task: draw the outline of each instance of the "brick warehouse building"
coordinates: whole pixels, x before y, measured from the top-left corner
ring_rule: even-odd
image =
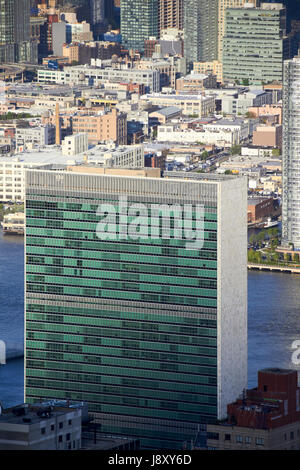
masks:
[[[252,199],[248,199],[248,222],[253,222],[261,220],[266,217],[271,216],[274,210],[274,202],[273,198],[250,198]]]
[[[255,450],[293,450],[300,449],[300,388],[298,384],[298,378],[297,371],[272,368],[258,371],[258,386],[244,392],[243,396],[227,406],[227,420],[219,424],[207,426],[207,449]]]

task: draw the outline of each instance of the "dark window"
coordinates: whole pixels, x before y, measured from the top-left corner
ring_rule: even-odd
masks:
[[[66,436],[66,441],[70,441],[70,436],[71,436],[69,432]]]
[[[68,420],[68,425],[72,425],[72,420],[70,420],[72,419]]]
[[[267,385],[263,385],[265,386],[262,388],[264,388],[264,392],[267,392],[268,388]]]
[[[63,441],[63,436],[61,435],[59,435],[58,441],[61,442]]]
[[[226,441],[230,441],[231,439],[231,435],[229,434],[225,434],[224,440]]]
[[[219,440],[219,433],[209,432],[207,434],[207,439]]]
[[[55,428],[53,423],[51,426],[51,431],[54,431],[54,427]]]
[[[62,429],[63,427],[63,422],[60,422],[59,425],[59,429]]]
[[[45,434],[46,430],[46,428],[41,428],[41,434]]]

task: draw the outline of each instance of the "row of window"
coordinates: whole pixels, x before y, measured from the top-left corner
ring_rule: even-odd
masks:
[[[206,295],[210,293],[213,298],[215,293],[211,290],[217,290],[217,281],[212,279],[200,276],[187,277],[175,276],[165,274],[135,273],[124,271],[115,271],[95,269],[78,269],[66,267],[47,267],[43,266],[27,265],[26,270],[28,281],[60,284],[59,280],[62,279],[64,285],[73,285],[105,287],[109,288],[114,287],[118,289],[123,285],[122,281],[126,281],[127,285],[127,290],[138,290],[168,293],[173,293],[176,285],[176,292],[181,293],[185,290],[191,295],[195,294],[195,288],[199,290],[198,295]],[[51,281],[53,275],[56,282]],[[65,279],[70,279],[67,283]],[[89,281],[83,281],[84,278]],[[34,275],[38,272],[38,276]],[[205,288],[205,292],[201,289]],[[45,274],[45,276],[40,275]]]
[[[224,436],[224,441],[228,441],[232,442],[235,437],[235,442],[241,444],[245,443],[246,444],[250,445],[253,441],[255,439],[249,436],[236,435],[236,436],[226,433]],[[219,433],[215,432],[208,432],[207,435],[207,439],[214,440],[220,440],[220,436]],[[255,444],[259,446],[263,446],[264,444],[264,438],[260,437],[256,437],[255,440]]]
[[[38,385],[35,386],[27,386],[26,391],[26,395],[40,397],[53,397],[58,398],[85,401],[95,405],[98,412],[117,414],[142,417],[165,419],[169,419],[181,421],[201,422],[204,414],[209,415],[213,417],[217,417],[217,405],[202,405],[198,404],[192,405],[168,402],[160,402],[156,400],[144,400],[131,399],[124,397],[107,397],[100,394],[96,394],[79,390],[72,390],[67,391],[67,387],[61,388],[57,388],[56,384],[51,385],[49,380],[49,386],[45,388]]]
[[[132,339],[132,340],[153,341],[158,342],[192,346],[207,346],[215,348],[217,345],[217,338],[203,337],[188,335],[177,335],[169,331],[167,332],[133,330],[129,328],[119,328],[113,325],[102,328],[101,321],[97,323],[95,318],[91,318],[89,324],[90,326],[83,325],[77,321],[77,317],[73,317],[75,324],[67,323],[68,319],[67,316],[65,321],[56,323],[48,323],[39,318],[40,321],[31,321],[32,315],[30,319],[27,314],[26,328],[28,335],[35,331],[38,332],[59,333],[58,338],[63,334],[68,333],[78,335],[87,335],[91,337],[109,337],[120,338],[125,340]]]
[[[111,357],[107,360],[105,356],[101,362],[99,356],[90,354],[71,351],[58,351],[29,349],[34,345],[28,345],[27,354],[27,358],[33,360],[27,366],[43,367],[45,360],[50,368],[84,372],[89,373],[96,373],[114,377],[127,378],[130,373],[130,379],[149,379],[163,381],[172,381],[182,383],[204,384],[215,385],[217,381],[217,367],[198,367],[196,372],[189,372],[185,364],[181,371],[177,366],[176,370],[167,370],[167,365],[161,364],[160,368],[149,367],[147,361],[143,361],[142,367],[137,367],[136,360],[132,361],[126,360],[121,361],[117,358]],[[149,371],[151,368],[151,375]]]
[[[91,231],[84,229],[80,231],[76,231],[71,229],[51,229],[27,227],[28,242],[35,245],[34,241],[40,241],[42,236],[43,241],[40,245],[53,245],[58,240],[64,240],[63,246],[68,247],[88,247],[98,248],[109,251],[110,247],[115,249],[111,251],[117,251],[115,242],[121,249],[124,243],[126,247],[125,251],[130,251],[130,245],[136,245],[136,251],[143,253],[148,248],[161,248],[161,251],[157,249],[157,254],[172,254],[165,251],[168,250],[173,250],[173,255],[177,249],[179,254],[183,254],[182,251],[191,251],[196,252],[207,249],[217,250],[217,241],[209,241],[210,239],[217,240],[216,233],[210,236],[210,232],[201,233],[201,230],[190,230],[186,236],[185,232],[180,232],[180,236],[176,235],[173,230],[152,234],[136,231],[125,236],[121,234],[117,225],[113,225],[110,230],[100,230],[96,229]],[[106,245],[113,242],[113,245]]]
[[[159,261],[164,262],[164,256],[170,256],[183,258],[206,259],[217,259],[217,246],[216,242],[204,242],[204,246],[198,249],[198,242],[191,242],[193,248],[186,247],[188,240],[184,240],[184,247],[164,247],[164,242],[169,242],[169,240],[159,240],[159,244],[150,244],[148,243],[156,240],[146,240],[140,239],[138,244],[135,240],[130,241],[126,240],[118,241],[114,240],[96,241],[86,239],[86,240],[67,239],[65,236],[48,238],[44,236],[34,236],[27,234],[26,241],[27,246],[35,246],[51,248],[57,247],[66,249],[87,250],[95,250],[99,252],[110,253],[108,259],[120,259],[120,254],[131,253],[135,255],[135,259],[147,255],[160,255]],[[202,246],[202,239],[198,241]],[[143,244],[144,240],[149,244]],[[96,239],[96,233],[94,238]]]
[[[54,217],[61,217],[64,211],[75,212],[80,215],[89,213],[96,214],[100,203],[109,203],[116,204],[116,200],[111,198],[102,198],[97,199],[96,204],[78,203],[70,203],[61,201],[57,202],[29,200],[29,193],[28,198],[26,205],[26,209],[28,210],[28,215],[38,215],[45,216],[50,218]],[[216,208],[214,212],[210,212],[211,208],[205,207],[204,217],[209,221],[217,221],[217,215]],[[162,203],[152,204],[160,206]],[[139,201],[130,201],[134,203]],[[56,212],[49,212],[51,211],[58,211]]]
[[[217,279],[217,263],[214,261],[207,261],[199,264],[198,268],[191,266],[168,266],[153,264],[143,264],[139,259],[139,263],[133,262],[99,261],[92,259],[84,259],[84,260],[68,258],[62,258],[42,256],[33,256],[27,255],[26,260],[27,266],[34,265],[36,270],[43,269],[49,273],[61,273],[63,269],[70,269],[70,271],[68,272],[77,274],[79,270],[87,269],[88,270],[94,269],[101,270],[127,273],[144,274],[152,274],[176,276],[184,278],[189,277],[195,278],[199,277]],[[38,268],[38,266],[42,266],[42,268]]]
[[[103,311],[104,317],[101,316],[101,309],[97,310],[81,309],[80,315],[74,315],[52,314],[53,310],[49,307],[49,315],[39,312],[38,305],[33,308],[29,305],[27,308],[26,317],[27,322],[32,322],[31,326],[27,323],[27,329],[32,329],[52,331],[69,332],[74,331],[74,325],[78,328],[77,333],[88,332],[84,328],[91,325],[93,328],[102,327],[102,333],[104,336],[110,331],[130,331],[137,332],[141,331],[146,334],[154,332],[160,334],[170,335],[167,339],[174,338],[172,335],[176,335],[176,339],[173,342],[215,346],[217,333],[215,329],[211,328],[206,328],[180,327],[176,325],[172,328],[172,325],[164,324],[161,322],[150,323],[142,321],[140,323],[138,316],[133,311],[131,321],[118,321],[119,315],[114,316],[107,316],[112,312]],[[175,334],[180,333],[180,337]],[[155,316],[152,320],[156,320]]]
[[[77,390],[86,392],[99,393],[103,402],[116,400],[119,402],[124,400],[127,404],[130,400],[138,405],[142,406],[146,402],[151,404],[154,396],[158,404],[164,403],[163,408],[171,407],[178,410],[182,407],[184,411],[188,410],[190,405],[194,410],[199,405],[217,405],[217,399],[216,395],[207,395],[199,393],[191,395],[186,393],[180,393],[173,391],[160,391],[148,389],[137,389],[134,387],[119,387],[103,385],[99,385],[96,383],[73,381],[68,378],[63,378],[59,377],[57,382],[53,381],[53,377],[48,377],[44,380],[39,378],[27,377],[27,386],[52,387],[56,382],[58,389],[70,390],[74,391]],[[157,400],[164,400],[162,403]]]
[[[54,305],[46,303],[40,304],[31,304],[29,300],[26,306],[28,312],[34,312],[52,314],[57,314],[57,318],[52,320],[52,322],[63,323],[62,315],[76,315],[76,317],[98,317],[94,320],[101,325],[111,327],[116,320],[116,327],[124,327],[131,328],[134,324],[133,328],[145,330],[157,330],[169,332],[182,333],[192,335],[197,334],[201,336],[208,336],[217,337],[217,323],[216,319],[209,319],[193,317],[185,317],[180,311],[179,315],[166,315],[163,311],[158,314],[156,306],[152,309],[148,306],[148,311],[137,311],[125,308],[129,306],[119,305],[117,307],[109,306],[106,307],[99,305],[96,309],[90,308],[84,303],[82,307],[77,301],[72,304],[68,298],[69,306],[58,305]],[[78,318],[78,322],[82,325],[82,320]],[[50,321],[53,315],[48,315]],[[122,307],[126,310],[122,311]]]
[[[111,343],[114,348],[110,347],[109,352],[112,356],[116,356],[140,359],[159,360],[179,363],[204,364],[215,364],[217,353],[216,347],[204,347],[184,345],[162,342],[155,342],[151,340],[138,341],[122,339],[110,340],[109,337],[95,337],[75,335],[71,334],[45,333],[27,331],[27,340],[40,340],[51,341],[54,343],[79,344],[93,346],[100,346],[99,352],[104,356],[108,354],[106,346]]]
[[[38,255],[40,256],[45,255],[57,257],[71,260],[75,258],[78,264],[88,260],[100,260],[108,262],[118,261],[121,262],[132,262],[136,263],[136,251],[129,252],[119,251],[119,244],[113,249],[106,249],[92,250],[89,248],[84,247],[80,249],[65,248],[58,245],[57,247],[52,247],[34,244],[30,245],[28,238],[26,241],[26,250],[27,254]],[[169,265],[176,268],[187,267],[205,267],[211,265],[211,267],[216,267],[217,252],[205,249],[200,252],[198,256],[189,257],[185,256],[168,257],[166,253],[160,253],[160,257],[155,257],[151,254],[139,254],[139,264],[146,263],[155,266],[162,266]]]
[[[61,429],[65,428],[64,427],[64,423],[63,422],[59,422],[58,424],[58,428]],[[53,424],[51,424],[50,429],[51,432],[55,431],[55,425]],[[41,430],[41,434],[45,434],[46,432],[46,427],[42,427]],[[72,420],[70,419],[69,418],[68,423],[69,426],[72,425]],[[69,436],[69,438],[66,439],[70,441],[70,434],[65,435],[68,436]]]
[[[203,384],[198,384],[190,383],[186,378],[186,382],[171,381],[163,380],[154,380],[150,377],[146,378],[140,378],[122,377],[109,375],[99,374],[90,368],[87,370],[82,368],[82,364],[73,364],[59,363],[52,361],[44,361],[28,359],[26,362],[26,377],[51,378],[75,382],[94,383],[104,386],[113,393],[118,393],[119,390],[129,391],[133,390],[135,394],[142,394],[157,393],[175,393],[174,397],[180,396],[180,400],[184,396],[193,402],[195,395],[202,395],[217,396],[217,385],[210,380],[203,381]]]
[[[185,306],[217,308],[217,296],[215,295],[214,297],[202,294],[202,297],[196,294],[192,296],[180,295],[182,296],[156,294],[152,294],[147,292],[138,292],[133,290],[129,291],[126,286],[122,288],[125,290],[116,291],[116,289],[101,289],[75,286],[70,288],[69,284],[63,285],[36,283],[30,283],[28,282],[26,286],[27,294],[32,293],[38,293],[58,295],[65,295],[69,296],[99,298],[107,299],[137,301],[149,303],[154,302],[158,304],[184,305]]]

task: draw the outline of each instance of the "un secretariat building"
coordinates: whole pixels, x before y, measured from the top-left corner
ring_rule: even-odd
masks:
[[[26,172],[26,293],[25,400],[29,403],[48,398],[78,400],[89,403],[89,411],[99,422],[104,433],[141,438],[142,447],[156,449],[181,449],[184,442],[195,438],[198,429],[226,416],[226,405],[237,398],[247,384],[247,180],[241,177],[194,174],[194,177],[165,173],[163,178],[151,178],[83,173],[30,170]],[[156,208],[177,206],[168,225],[164,226],[164,216]]]

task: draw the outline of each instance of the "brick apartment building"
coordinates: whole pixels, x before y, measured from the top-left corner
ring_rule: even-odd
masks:
[[[266,126],[258,126],[253,133],[253,142],[252,140],[253,145],[261,147],[277,147],[282,148],[282,125]]]
[[[127,117],[125,113],[118,113],[117,109],[112,109],[112,111],[107,113],[104,112],[100,114],[81,114],[73,116],[72,121],[72,125],[73,133],[87,133],[89,142],[95,144],[104,141],[112,141],[120,145],[127,145]]]
[[[214,450],[300,450],[300,390],[297,371],[273,368],[258,371],[258,386],[244,392],[244,396],[239,398],[233,403],[229,404],[227,408],[228,417],[226,422],[207,426],[207,449]]]

